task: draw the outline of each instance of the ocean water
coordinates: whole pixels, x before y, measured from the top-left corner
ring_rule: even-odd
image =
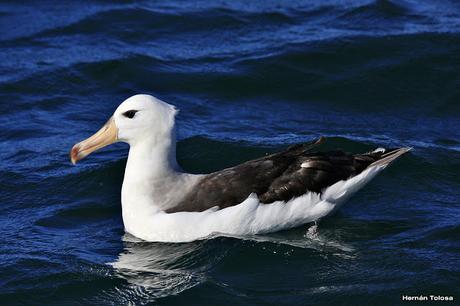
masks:
[[[334,305],[394,305],[410,303],[401,301],[401,295],[449,295],[457,299],[450,306],[460,301],[460,5],[458,1],[338,1],[107,1],[2,1],[0,10],[0,304],[5,305]],[[150,93],[182,109],[178,117],[178,159],[183,168],[194,173],[212,172],[322,135],[329,138],[320,150],[342,149],[348,152],[363,152],[379,147],[410,146],[414,148],[345,204],[340,211],[322,221],[316,234],[307,233],[310,225],[268,235],[248,237],[222,237],[180,244],[142,242],[124,233],[121,216],[120,191],[128,146],[119,143],[88,157],[77,166],[71,166],[67,154],[72,145],[97,131],[123,99],[137,93]]]

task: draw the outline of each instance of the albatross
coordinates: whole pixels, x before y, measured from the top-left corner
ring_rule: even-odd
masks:
[[[353,194],[360,189],[394,160],[411,149],[406,147],[388,150],[380,148],[371,152],[350,155],[340,151],[318,152],[312,149],[324,141],[323,137],[311,142],[294,145],[283,151],[269,155],[209,174],[190,174],[183,171],[176,162],[176,142],[175,119],[178,109],[150,95],[135,95],[122,102],[104,126],[92,136],[74,145],[70,152],[70,159],[74,165],[89,154],[114,142],[127,142],[130,147],[121,192],[122,215],[125,231],[145,241],[185,242],[208,237],[217,234],[244,236],[278,231],[318,221],[335,211]]]

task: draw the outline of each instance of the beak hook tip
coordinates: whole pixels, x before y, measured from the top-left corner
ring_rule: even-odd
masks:
[[[78,156],[78,145],[74,145],[71,150],[69,156],[70,154],[70,160],[73,165],[77,165],[76,164],[78,160],[77,158]]]

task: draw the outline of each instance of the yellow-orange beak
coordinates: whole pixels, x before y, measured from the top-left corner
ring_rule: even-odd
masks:
[[[70,158],[71,162],[75,165],[78,161],[86,157],[86,156],[99,149],[113,143],[117,141],[118,137],[118,130],[112,117],[108,121],[100,130],[90,137],[78,143],[73,146],[70,152]]]

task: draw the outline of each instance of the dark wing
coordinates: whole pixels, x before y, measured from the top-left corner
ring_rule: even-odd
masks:
[[[307,152],[324,140],[323,136],[315,142],[291,146],[287,150],[264,157],[246,162],[236,166],[212,173],[204,177],[184,199],[176,206],[165,211],[169,213],[184,211],[203,211],[217,206],[221,209],[227,207],[236,205],[242,202],[252,193],[256,193],[262,203],[270,203],[280,200],[286,201],[310,191],[319,192],[338,181],[347,179],[360,173],[372,163],[382,158],[382,152],[376,152],[354,155],[349,155],[339,151],[315,153]]]

